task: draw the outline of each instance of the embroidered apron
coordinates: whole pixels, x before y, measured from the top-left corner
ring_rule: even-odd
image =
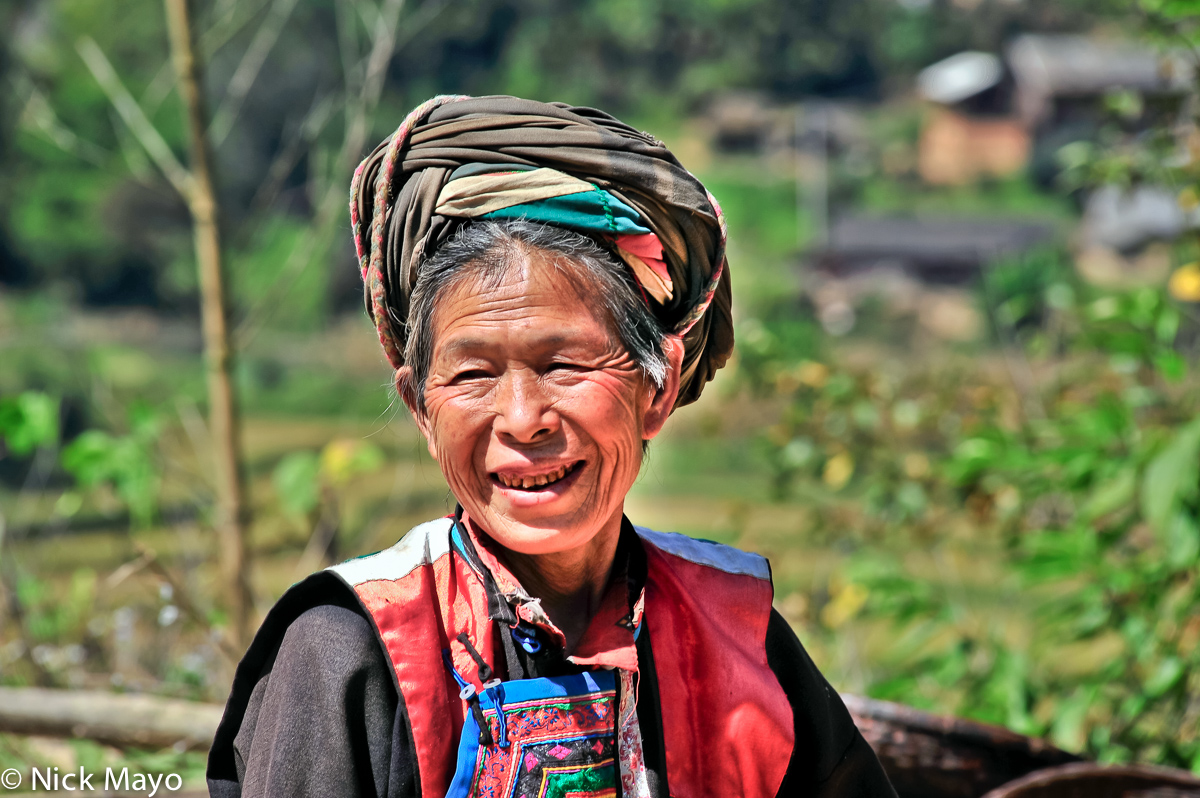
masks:
[[[450,668],[461,688],[460,697],[471,705],[462,730],[455,773],[446,798],[615,798],[619,775],[616,746],[617,692],[614,671],[606,670],[569,675],[505,681],[490,680],[481,692]]]

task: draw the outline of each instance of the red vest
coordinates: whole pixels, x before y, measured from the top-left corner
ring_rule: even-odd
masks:
[[[766,659],[765,642],[773,591],[765,559],[714,543],[636,528],[647,556],[644,617],[651,636],[662,714],[668,783],[673,798],[774,798],[793,754],[794,733],[791,707]],[[414,528],[392,548],[330,569],[351,586],[374,622],[393,665],[412,728],[423,798],[443,798],[454,774],[455,756],[467,706],[441,657],[448,648],[457,672],[476,675],[477,665],[457,638],[464,631],[479,652],[490,659],[495,649],[495,623],[489,618],[484,578],[451,543],[452,519],[442,518]]]

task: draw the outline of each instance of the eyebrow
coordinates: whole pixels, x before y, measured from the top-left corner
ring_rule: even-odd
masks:
[[[443,354],[450,356],[460,356],[483,352],[494,348],[495,344],[484,339],[472,337],[462,337],[453,340],[442,347]],[[578,341],[575,337],[561,333],[555,333],[535,338],[526,342],[530,348],[540,351],[560,348]]]

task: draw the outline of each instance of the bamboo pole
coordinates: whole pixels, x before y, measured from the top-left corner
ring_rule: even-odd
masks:
[[[240,459],[239,427],[232,378],[233,357],[229,338],[218,214],[218,204],[213,183],[205,107],[190,21],[188,0],[165,0],[172,55],[189,132],[192,184],[188,202],[194,224],[194,241],[200,281],[202,322],[207,375],[211,435],[216,469],[217,516],[216,521],[222,570],[230,604],[231,638],[236,646],[244,646],[248,637],[251,602],[248,574],[247,522]]]

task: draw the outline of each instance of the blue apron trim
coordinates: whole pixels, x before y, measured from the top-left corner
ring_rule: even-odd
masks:
[[[616,691],[616,673],[610,669],[563,676],[509,681],[478,691],[455,671],[447,651],[445,657],[448,666],[462,689],[461,695],[470,690],[472,698],[477,698],[481,706],[496,712],[500,740],[496,743],[504,749],[511,743],[507,738],[504,705],[549,699],[562,699]],[[468,712],[463,725],[453,779],[445,798],[469,798],[479,756],[480,725],[474,712]],[[563,738],[564,742],[585,738]]]

